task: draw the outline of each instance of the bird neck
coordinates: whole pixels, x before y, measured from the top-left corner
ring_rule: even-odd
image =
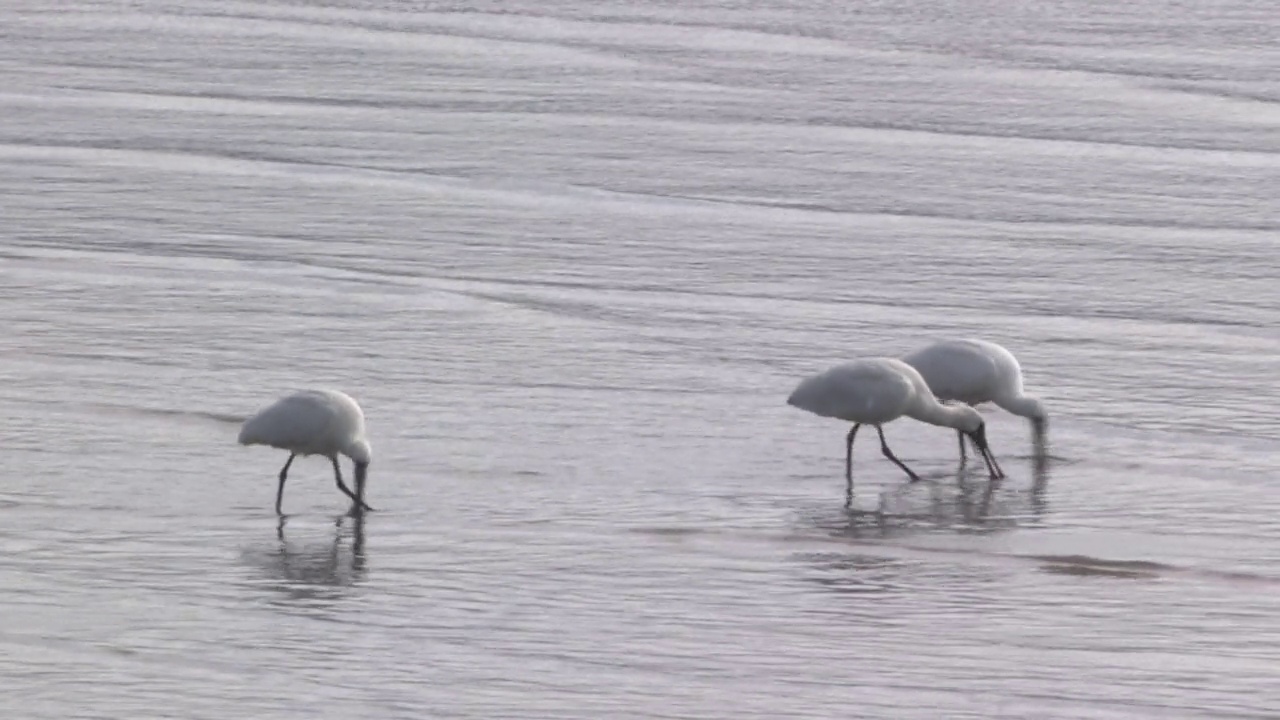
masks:
[[[1040,400],[1032,396],[1019,395],[1019,396],[1002,400],[998,404],[1009,412],[1030,419],[1044,419],[1045,411]]]
[[[920,420],[936,425],[952,428],[966,432],[971,432],[981,425],[981,418],[976,416],[976,411],[964,404],[944,405],[929,396],[921,402],[915,417]]]

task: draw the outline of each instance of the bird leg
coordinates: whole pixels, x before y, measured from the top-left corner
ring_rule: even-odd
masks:
[[[278,515],[282,515],[281,507],[283,491],[288,471],[296,455],[291,453],[288,459],[279,474],[279,481],[275,508]]]
[[[359,508],[365,510],[373,510],[354,494],[344,483],[342,477],[339,463],[336,456],[330,457],[335,473],[335,477],[338,488],[354,502],[353,508]]]
[[[896,457],[889,448],[887,444],[881,427],[877,424],[876,428],[881,442],[882,453],[889,459],[897,465],[908,474],[912,482],[920,481],[920,477],[911,470]]]
[[[847,482],[846,489],[846,508],[851,507],[853,494],[852,463],[852,448],[856,434],[861,424],[855,424],[847,435],[846,466],[846,478]]]

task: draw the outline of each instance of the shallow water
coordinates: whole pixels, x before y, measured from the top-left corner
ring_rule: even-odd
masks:
[[[0,319],[0,440],[8,470],[0,491],[0,707],[7,717],[355,718],[491,717],[1245,718],[1280,714],[1280,422],[1274,412],[1280,344],[1276,180],[1280,175],[1280,27],[1270,3],[951,5],[469,3],[409,13],[390,3],[182,2],[9,4],[0,9]],[[798,378],[850,356],[903,353],[929,338],[971,334],[1008,344],[1052,413],[1052,460],[1037,468],[1024,421],[991,410],[989,438],[1010,479],[992,488],[974,462],[958,470],[954,433],[903,421],[885,428],[895,452],[929,481],[912,485],[866,440],[857,447],[855,511],[843,510],[843,426],[798,412],[783,402]],[[237,422],[290,387],[341,386],[364,404],[375,450],[367,518],[345,518],[325,460],[296,463],[280,523],[271,510],[281,453],[235,446]]]

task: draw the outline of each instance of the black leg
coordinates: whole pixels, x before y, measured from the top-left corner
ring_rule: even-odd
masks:
[[[852,463],[852,448],[856,434],[860,426],[859,424],[855,424],[847,435],[846,462],[846,478],[847,482],[846,489],[846,507],[851,507],[853,494]]]
[[[877,424],[876,428],[881,442],[882,452],[885,456],[897,465],[908,474],[912,482],[918,481],[921,479],[896,457],[889,448],[887,444],[881,427]]]
[[[355,495],[344,483],[342,477],[339,462],[335,455],[330,457],[335,473],[335,477],[338,488],[353,501],[354,506],[366,510],[371,510],[371,508]]]
[[[295,455],[291,453],[288,459],[279,474],[279,481],[275,509],[278,515],[282,515],[281,506],[282,508],[282,496],[287,474]]]
[[[960,460],[962,464],[966,462],[965,436],[962,431],[957,430],[957,434],[959,442]]]

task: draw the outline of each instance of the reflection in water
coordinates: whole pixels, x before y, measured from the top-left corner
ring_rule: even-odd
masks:
[[[1036,455],[1030,457],[1031,482],[1028,488],[1021,473],[996,481],[972,477],[962,460],[952,480],[942,478],[931,479],[921,483],[903,483],[880,494],[877,509],[868,511],[845,507],[838,521],[820,520],[815,524],[839,535],[855,537],[875,536],[885,538],[929,530],[945,529],[965,533],[982,533],[1012,529],[1020,524],[1041,521],[1048,512],[1047,492],[1052,456]],[[921,493],[927,493],[927,505],[920,502]]]
[[[1017,528],[1029,520],[1037,523],[1046,514],[1050,458],[1033,457],[1031,487],[1028,490],[1016,475],[1013,480],[978,480],[967,477],[963,464],[957,471],[954,480],[930,480],[923,483],[907,483],[881,493],[879,505],[875,511],[844,509],[840,513],[827,512],[810,517],[810,523],[829,537],[852,541],[859,549],[857,552],[800,553],[797,557],[810,569],[805,578],[835,593],[882,593],[897,588],[921,561],[910,556],[899,557],[896,549],[924,547],[934,552],[949,550],[948,542],[940,546],[931,541],[921,546],[911,541],[912,537],[938,534],[973,535],[1001,533]],[[952,570],[941,569],[937,562],[928,563],[930,576],[938,580],[942,575],[957,573],[957,577],[971,575],[976,570],[969,564],[961,564]],[[950,567],[953,563],[943,560],[941,568]]]
[[[1047,455],[1040,455],[1033,460],[1033,481],[1030,494],[1030,506],[1032,515],[1037,519],[1042,519],[1047,513],[1048,509],[1046,493],[1049,477],[1049,459]]]
[[[812,518],[814,525],[834,536],[888,538],[941,529],[970,533],[1000,531],[1016,526],[1018,518],[1009,505],[1009,493],[1000,493],[1005,487],[1002,481],[967,481],[961,468],[955,476],[955,481],[926,481],[922,483],[906,483],[881,494],[877,508],[873,511],[846,508],[839,513]],[[921,493],[927,493],[927,501],[922,501]]]
[[[281,517],[277,529],[277,544],[271,551],[251,554],[252,562],[264,570],[274,581],[269,585],[290,601],[336,600],[347,595],[349,589],[364,579],[366,572],[364,517],[360,515],[336,517],[332,540],[321,543],[316,542],[301,544],[289,541],[286,536],[287,517]]]
[[[990,527],[992,501],[1001,482],[997,480],[978,483],[960,482],[954,504],[955,512],[951,515],[958,518],[957,525],[987,528]],[[942,517],[946,515],[945,499],[935,500],[935,517]]]

